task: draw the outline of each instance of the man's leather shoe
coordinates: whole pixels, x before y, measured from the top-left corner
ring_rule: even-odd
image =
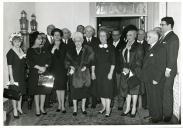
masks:
[[[165,122],[169,122],[171,119],[171,117],[166,117],[162,120]]]

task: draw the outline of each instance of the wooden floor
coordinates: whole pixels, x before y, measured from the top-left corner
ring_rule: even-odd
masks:
[[[46,111],[47,111],[47,115],[42,115],[39,117],[35,116],[34,104],[32,110],[28,110],[27,107],[27,103],[24,103],[23,107],[23,111],[27,113],[25,115],[21,115],[19,119],[14,119],[13,116],[11,120],[9,123],[10,126],[20,126],[47,125],[155,125],[150,123],[149,123],[147,119],[146,121],[143,117],[148,115],[148,111],[143,109],[139,109],[137,113],[135,118],[127,117],[123,117],[119,115],[123,112],[118,110],[117,109],[116,101],[112,110],[111,116],[107,118],[104,115],[98,114],[98,111],[103,107],[99,103],[95,109],[91,109],[90,107],[87,109],[86,109],[88,113],[87,115],[83,115],[81,112],[81,107],[80,109],[81,103],[79,103],[78,108],[78,115],[75,117],[73,117],[72,112],[73,108],[66,107],[67,112],[68,113],[64,114],[61,112],[56,112],[57,107],[57,103],[54,104],[53,103],[51,108],[47,108]],[[159,125],[163,125],[166,123],[162,122],[161,122],[157,124]],[[68,106],[67,103],[66,106]]]

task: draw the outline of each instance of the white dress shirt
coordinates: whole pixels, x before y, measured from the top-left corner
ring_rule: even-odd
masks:
[[[53,41],[52,43],[53,37],[49,35],[47,35],[47,37],[51,45],[53,43]]]
[[[113,44],[115,48],[116,48],[120,41],[120,38],[119,40],[115,42],[113,40]]]

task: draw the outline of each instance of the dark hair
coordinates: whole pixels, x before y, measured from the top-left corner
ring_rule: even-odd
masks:
[[[112,32],[116,31],[120,32],[118,33],[121,34],[121,30],[118,28],[116,28],[112,30]]]
[[[30,40],[30,47],[32,47],[35,43],[36,38],[37,40],[38,35],[39,35],[41,34],[37,31],[34,32],[29,35],[30,39],[29,42]]]
[[[63,34],[62,30],[58,29],[60,28],[56,28],[52,30],[51,34],[53,37],[55,32],[59,32],[61,37],[63,36]]]
[[[165,17],[161,19],[161,21],[165,21],[167,25],[171,24],[171,28],[175,27],[174,26],[174,21],[172,17]]]

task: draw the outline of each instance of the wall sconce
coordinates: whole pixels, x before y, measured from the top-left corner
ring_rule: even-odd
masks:
[[[36,17],[33,13],[31,16],[30,27],[31,25],[31,32],[37,31],[37,24]]]
[[[21,33],[23,33],[23,34],[28,32],[28,26],[27,13],[23,10],[21,13],[21,19],[18,21],[20,21],[20,25]]]

